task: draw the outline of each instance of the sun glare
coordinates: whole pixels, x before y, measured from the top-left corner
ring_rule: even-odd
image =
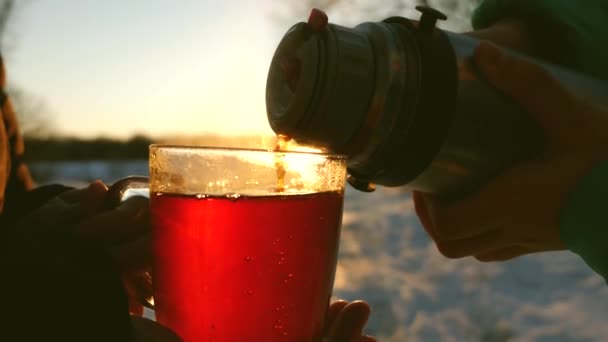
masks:
[[[320,175],[318,170],[327,169],[328,165],[327,157],[322,149],[309,146],[301,145],[294,141],[283,137],[262,137],[262,144],[269,153],[256,153],[252,154],[244,153],[242,158],[251,163],[262,166],[271,168],[276,170],[278,179],[282,179],[284,175],[284,183],[281,182],[279,186],[281,192],[300,192],[313,189],[319,182],[319,177],[326,177],[330,175]],[[279,176],[282,170],[284,172],[283,176]]]

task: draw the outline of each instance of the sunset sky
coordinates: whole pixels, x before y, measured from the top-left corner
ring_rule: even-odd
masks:
[[[194,135],[213,133],[228,135],[253,134],[268,135],[272,133],[266,118],[265,103],[265,86],[268,67],[277,44],[290,26],[307,18],[310,9],[307,4],[324,2],[314,0],[135,0],[19,0],[2,45],[10,83],[24,90],[43,103],[56,134],[86,137],[102,136],[123,138],[138,133],[157,136]],[[392,15],[401,15],[412,18],[419,17],[413,5],[391,10],[389,3],[368,2],[375,12],[355,7],[367,1],[326,1],[335,4],[328,12],[331,22],[351,27],[360,22],[380,20]],[[459,22],[457,16],[449,23]]]
[[[32,0],[18,5],[9,27],[9,47],[5,57],[10,81],[44,101],[59,133],[84,137],[99,136],[123,137],[135,133],[158,135],[219,133],[228,134],[271,134],[266,118],[264,96],[267,69],[276,45],[287,28],[272,18],[271,0],[253,1],[224,0],[220,1],[184,0]]]

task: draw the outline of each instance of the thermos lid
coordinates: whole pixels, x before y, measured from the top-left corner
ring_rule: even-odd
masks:
[[[283,38],[275,52],[268,75],[266,90],[267,117],[275,133],[288,136],[301,143],[324,148],[334,152],[348,155],[349,183],[359,190],[371,191],[375,182],[386,186],[397,186],[410,183],[427,168],[436,156],[447,136],[456,102],[458,88],[457,65],[453,49],[447,36],[435,28],[436,21],[446,17],[432,8],[419,7],[423,15],[418,22],[398,17],[392,17],[380,22],[361,23],[352,29],[328,23],[327,15],[318,10],[312,10],[308,22],[295,24]]]
[[[272,60],[267,80],[266,93],[267,116],[271,126],[276,133],[286,135],[299,141],[321,147],[329,147],[336,152],[346,152],[348,142],[357,131],[363,116],[367,114],[374,87],[374,65],[373,48],[364,33],[329,23],[326,15],[322,11],[313,9],[307,22],[294,25],[285,35],[276,50]]]

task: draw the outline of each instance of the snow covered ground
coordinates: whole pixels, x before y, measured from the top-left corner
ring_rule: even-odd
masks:
[[[487,342],[510,341],[608,341],[608,286],[577,257],[567,252],[543,254],[525,257],[506,263],[482,264],[472,259],[450,260],[440,255],[417,221],[409,194],[395,189],[380,189],[370,195],[348,188],[346,198],[340,254],[334,294],[336,298],[353,299],[365,299],[372,305],[373,313],[367,332],[379,337],[381,341],[480,341]],[[31,165],[33,172],[41,182],[60,181],[78,185],[96,179],[112,182],[123,176],[135,174],[147,174],[146,162],[103,162],[71,163]]]

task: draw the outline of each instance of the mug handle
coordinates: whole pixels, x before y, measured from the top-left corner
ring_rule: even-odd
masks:
[[[106,209],[111,209],[115,208],[120,204],[129,198],[135,196],[140,196],[149,197],[149,178],[142,176],[130,176],[119,180],[110,186],[107,192],[104,205]],[[138,304],[153,310],[155,310],[152,286],[152,278],[151,271],[147,270],[134,274],[123,280],[125,284],[126,290],[130,296],[136,299]],[[148,196],[136,191],[138,190],[148,190]],[[132,312],[138,310],[132,308],[132,304],[130,301],[129,306]],[[129,196],[130,190],[133,194]]]

